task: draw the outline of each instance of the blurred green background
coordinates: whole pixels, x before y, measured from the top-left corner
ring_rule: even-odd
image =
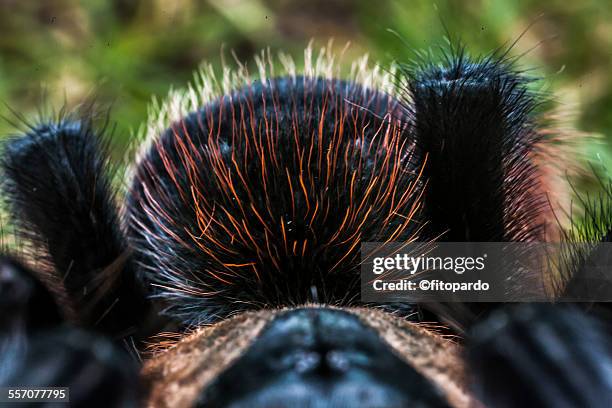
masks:
[[[85,1],[63,0],[0,0],[0,115],[13,119],[10,109],[33,118],[43,99],[48,106],[72,106],[94,95],[104,105],[112,105],[112,118],[116,126],[116,152],[122,152],[134,131],[145,119],[148,104],[154,95],[163,97],[171,86],[180,87],[190,80],[193,72],[204,59],[219,66],[223,48],[228,58],[233,49],[241,60],[247,61],[262,48],[282,49],[299,56],[310,39],[324,45],[331,36],[339,49],[351,41],[351,56],[367,52],[382,64],[411,57],[413,49],[424,49],[444,44],[445,25],[454,37],[462,40],[473,54],[486,53],[523,35],[513,49],[515,55],[526,53],[520,63],[542,77],[541,87],[553,94],[565,125],[602,135],[601,139],[587,146],[588,156],[606,161],[612,136],[612,7],[607,0],[573,2],[565,0],[484,1],[313,0],[301,1],[277,0],[89,0]],[[3,119],[0,123],[0,135],[12,132],[11,124]]]

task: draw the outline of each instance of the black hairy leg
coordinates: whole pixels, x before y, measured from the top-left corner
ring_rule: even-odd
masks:
[[[108,167],[108,150],[103,134],[94,129],[93,120],[85,115],[81,117],[63,117],[28,127],[24,134],[9,139],[4,148],[1,166],[3,174],[2,190],[18,237],[31,244],[38,263],[45,266],[44,280],[67,294],[66,307],[74,310],[80,324],[119,337],[133,334],[137,323],[142,320],[147,307],[136,280],[128,249],[118,222]]]
[[[32,332],[60,324],[64,319],[62,311],[53,296],[42,282],[37,277],[35,273],[22,265],[16,259],[6,256],[0,256],[0,311],[0,332],[12,332],[17,331]]]
[[[0,358],[0,362],[4,365],[4,359],[11,358],[12,369],[0,383],[4,387],[68,387],[69,391],[70,407],[92,407],[96,406],[113,407],[138,407],[141,393],[138,376],[138,367],[124,351],[114,345],[105,338],[73,328],[62,328],[34,337],[20,339],[23,343],[21,352],[9,353]]]
[[[535,127],[533,112],[538,102],[536,95],[528,90],[530,79],[522,73],[507,59],[495,54],[479,58],[470,58],[460,49],[451,49],[440,65],[427,61],[421,65],[404,67],[405,74],[410,78],[406,91],[406,106],[413,116],[413,131],[417,142],[427,155],[427,165],[423,173],[428,181],[424,207],[429,218],[431,233],[442,240],[451,242],[526,241],[539,241],[543,236],[541,215],[547,197],[538,190],[537,169],[532,160],[537,144],[541,139]]]
[[[538,131],[535,110],[539,101],[537,94],[529,90],[528,86],[532,80],[516,67],[513,60],[498,51],[486,56],[477,58],[468,56],[462,48],[450,47],[439,63],[426,60],[419,64],[402,66],[402,73],[407,76],[404,98],[404,104],[412,120],[412,132],[418,146],[427,159],[423,174],[427,183],[423,207],[428,224],[426,236],[434,240],[452,242],[536,242],[545,240],[548,200],[540,184],[541,176],[535,162],[539,143],[544,140]],[[446,323],[461,331],[496,308],[497,304],[486,303],[456,304],[430,304],[424,306],[439,316],[443,316]]]
[[[37,278],[33,272],[15,260],[7,257],[0,257],[0,387],[69,387],[70,405],[78,407],[103,406],[115,406],[136,407],[139,397],[138,372],[136,366],[126,352],[116,347],[106,339],[64,325],[61,311],[51,294]]]
[[[492,314],[489,318],[474,327],[468,340],[467,355],[473,382],[474,392],[486,406],[503,407],[531,406],[544,407],[608,407],[612,405],[612,383],[610,377],[612,370],[612,351],[610,338],[606,337],[598,323],[577,309],[559,305],[539,304],[531,304],[501,310]]]

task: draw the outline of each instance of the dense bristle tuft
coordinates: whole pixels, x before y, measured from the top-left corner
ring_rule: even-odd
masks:
[[[317,298],[321,302],[346,304],[359,298],[359,245],[361,241],[403,241],[412,239],[422,225],[415,219],[419,209],[418,198],[422,191],[419,179],[420,163],[412,142],[406,135],[399,105],[391,96],[350,81],[290,75],[246,84],[182,117],[163,132],[144,155],[137,167],[128,200],[130,235],[145,274],[160,296],[168,299],[174,312],[188,322],[204,321],[249,308],[300,304]]]

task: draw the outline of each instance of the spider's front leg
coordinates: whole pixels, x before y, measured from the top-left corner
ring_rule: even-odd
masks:
[[[10,139],[5,146],[0,164],[3,175],[2,192],[19,239],[30,243],[37,264],[45,266],[44,281],[66,296],[61,306],[74,309],[77,322],[84,327],[118,338],[136,335],[147,311],[148,305],[136,278],[129,250],[120,226],[108,169],[108,150],[101,132],[95,130],[91,119],[87,117],[64,117],[29,127],[24,134]]]
[[[476,393],[486,406],[503,407],[530,406],[545,407],[608,407],[612,405],[612,349],[610,341],[598,323],[577,309],[559,305],[539,304],[525,304],[518,307],[502,309],[494,313],[487,319],[474,327],[468,345],[468,358]]]
[[[70,401],[73,406],[90,406],[95,402],[110,406],[136,406],[139,394],[137,366],[126,351],[105,338],[124,339],[128,336],[136,336],[148,306],[137,283],[129,252],[119,224],[109,177],[107,151],[104,140],[94,129],[91,120],[66,117],[30,127],[23,135],[8,139],[0,162],[2,173],[2,197],[7,207],[18,239],[29,244],[27,264],[36,265],[36,271],[9,257],[0,257],[0,335],[3,352],[0,357],[0,385],[10,387],[68,387]],[[82,327],[76,329],[69,321]]]
[[[536,161],[545,142],[538,126],[539,119],[536,108],[540,102],[537,94],[530,91],[530,84],[533,80],[517,67],[514,61],[499,51],[480,57],[470,57],[462,47],[451,46],[440,62],[425,61],[421,64],[404,66],[403,71],[407,79],[407,91],[404,102],[413,119],[412,134],[428,159],[422,173],[428,184],[423,197],[423,209],[428,222],[424,229],[426,238],[446,242],[536,242],[547,241],[547,228],[553,214],[547,199],[548,191],[543,182],[545,174]],[[462,332],[497,308],[499,304],[480,302],[437,302],[423,306],[456,330]],[[511,269],[508,279],[517,280],[519,268]]]
[[[137,369],[126,353],[101,336],[90,334],[63,324],[62,312],[51,294],[37,278],[33,272],[17,261],[8,257],[0,257],[0,386],[18,389],[49,387],[68,387],[68,397],[72,406],[91,406],[95,403],[107,406],[137,406],[139,395]]]

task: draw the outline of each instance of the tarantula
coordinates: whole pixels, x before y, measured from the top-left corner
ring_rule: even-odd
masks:
[[[607,323],[609,308],[604,304],[562,306],[527,304],[516,307],[487,303],[363,304],[359,297],[359,242],[466,241],[540,242],[566,237],[555,218],[555,205],[567,192],[558,179],[560,163],[538,107],[543,97],[531,88],[531,80],[503,50],[472,58],[460,48],[451,48],[440,61],[423,61],[386,70],[369,67],[366,59],[357,61],[347,76],[328,48],[315,57],[308,47],[302,71],[283,53],[276,64],[267,52],[257,58],[260,75],[255,80],[242,65],[219,78],[206,66],[188,90],[172,92],[165,103],[155,106],[133,167],[120,178],[110,160],[108,138],[90,110],[39,121],[5,143],[2,159],[2,194],[15,234],[25,248],[0,257],[0,384],[7,386],[67,386],[74,406],[332,407],[609,406],[612,401],[612,364]],[[606,242],[612,217],[602,206],[585,218],[594,226],[582,239]],[[557,295],[562,301],[582,271],[576,266]],[[118,194],[114,188],[117,177],[126,181],[126,193]]]

